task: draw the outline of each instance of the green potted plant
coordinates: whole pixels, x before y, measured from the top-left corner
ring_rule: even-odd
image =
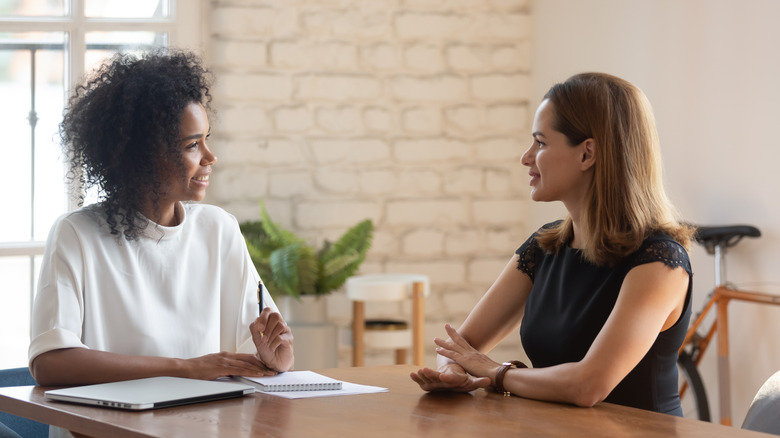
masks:
[[[240,224],[251,258],[268,290],[276,295],[287,295],[300,300],[302,296],[320,296],[329,294],[343,285],[347,279],[354,274],[364,260],[373,236],[373,222],[369,219],[363,220],[348,230],[335,242],[325,241],[319,251],[292,232],[283,228],[271,220],[262,201],[260,221],[247,221]]]

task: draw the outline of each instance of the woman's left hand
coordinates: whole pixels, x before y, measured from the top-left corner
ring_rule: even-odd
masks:
[[[250,332],[257,350],[257,356],[264,363],[267,368],[281,372],[291,370],[294,364],[293,345],[293,334],[281,316],[278,312],[273,312],[270,308],[266,307],[255,321],[250,324]]]
[[[454,361],[462,367],[471,375],[477,377],[488,377],[492,380],[501,365],[491,359],[486,355],[478,351],[449,324],[445,324],[445,330],[451,339],[445,340],[437,338],[434,341],[437,346],[436,352],[441,355]]]

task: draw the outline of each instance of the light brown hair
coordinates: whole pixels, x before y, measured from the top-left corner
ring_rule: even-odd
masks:
[[[646,238],[657,231],[665,233],[689,250],[693,229],[678,221],[676,212],[664,191],[659,141],[651,105],[642,91],[631,83],[611,75],[600,73],[582,73],[552,87],[544,97],[552,104],[555,115],[553,129],[565,134],[572,147],[592,138],[596,143],[595,152],[594,176],[587,191],[581,225],[584,257],[595,264],[611,266],[638,249]],[[568,217],[557,226],[541,231],[537,237],[540,247],[549,252],[554,252],[570,242],[573,236],[572,218]]]

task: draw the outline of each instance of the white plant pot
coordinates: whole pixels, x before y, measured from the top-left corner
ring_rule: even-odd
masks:
[[[305,325],[316,325],[328,323],[327,312],[327,301],[325,296],[303,295],[298,299],[288,296],[279,297],[277,304],[282,315],[288,324]]]

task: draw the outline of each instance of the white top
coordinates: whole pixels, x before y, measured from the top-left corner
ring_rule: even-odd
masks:
[[[28,354],[30,364],[38,355],[51,350],[74,347],[88,348],[124,354],[190,358],[221,351],[256,353],[248,326],[258,316],[257,287],[259,276],[249,256],[235,217],[215,206],[199,204],[176,205],[178,215],[183,218],[177,227],[164,227],[150,223],[137,240],[129,241],[110,234],[102,206],[91,206],[63,215],[51,229],[46,245],[32,317],[32,339]],[[264,303],[276,311],[276,307],[265,288]]]

